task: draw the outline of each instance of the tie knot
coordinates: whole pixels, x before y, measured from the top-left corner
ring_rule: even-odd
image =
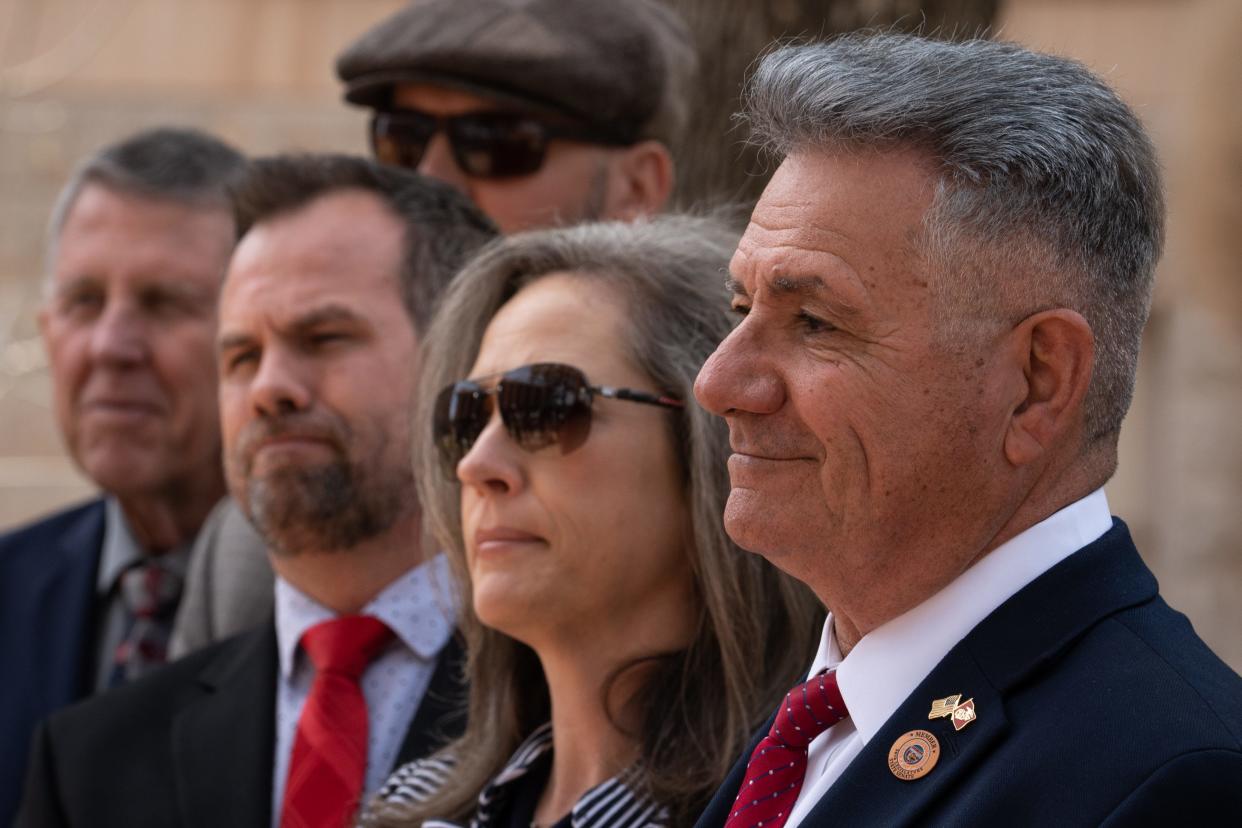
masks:
[[[340,617],[319,623],[306,630],[302,638],[302,645],[319,673],[329,672],[345,675],[356,681],[362,674],[371,661],[392,637],[392,632],[386,624],[375,617],[354,615]]]
[[[821,672],[804,683],[792,689],[783,701],[769,734],[771,738],[791,748],[803,750],[818,736],[849,715],[839,689],[835,670],[828,672]]]
[[[171,618],[177,608],[182,589],[182,578],[156,558],[135,563],[122,572],[119,578],[120,597],[125,607],[134,617],[159,620]]]

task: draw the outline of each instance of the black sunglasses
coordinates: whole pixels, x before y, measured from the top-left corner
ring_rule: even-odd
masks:
[[[670,397],[622,388],[590,385],[582,371],[575,367],[556,363],[540,363],[519,367],[503,373],[491,388],[484,387],[479,380],[462,380],[445,387],[437,396],[434,409],[433,435],[444,471],[452,477],[458,464],[469,451],[490,420],[495,398],[507,433],[518,446],[528,452],[556,444],[560,445],[563,455],[581,446],[589,434],[591,422],[591,406],[595,396],[636,402],[670,408],[684,408],[684,402]]]
[[[449,142],[455,162],[467,175],[483,178],[517,177],[534,173],[542,166],[550,139],[560,138],[610,145],[630,143],[597,129],[565,124],[553,124],[525,114],[507,111],[481,111],[452,116],[440,116],[414,109],[375,111],[370,126],[370,140],[374,155],[380,162],[412,169],[418,167],[433,136],[442,129]]]

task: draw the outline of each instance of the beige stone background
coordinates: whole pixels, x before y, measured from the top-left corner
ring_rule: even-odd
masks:
[[[364,151],[364,114],[343,106],[330,68],[333,55],[369,25],[401,5],[400,0],[0,0],[0,530],[90,494],[91,489],[66,458],[53,423],[45,358],[36,330],[44,223],[56,193],[77,158],[140,127],[171,123],[202,126],[252,154],[286,149]],[[1108,491],[1113,511],[1128,520],[1170,603],[1186,611],[1202,634],[1235,668],[1242,668],[1242,426],[1242,50],[1242,4],[1234,0],[1001,0],[995,28],[1007,39],[1078,58],[1105,75],[1138,110],[1157,141],[1169,176],[1170,236],[1142,360],[1135,406],[1123,430],[1121,466]]]

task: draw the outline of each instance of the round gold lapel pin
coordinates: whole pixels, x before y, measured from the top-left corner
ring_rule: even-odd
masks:
[[[888,765],[890,770],[898,779],[909,781],[921,778],[931,771],[937,763],[941,751],[937,738],[931,733],[924,730],[912,730],[902,735],[893,743],[888,756]]]

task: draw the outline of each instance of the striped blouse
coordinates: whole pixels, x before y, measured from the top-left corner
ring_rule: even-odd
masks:
[[[667,809],[629,786],[619,777],[613,777],[588,790],[575,804],[570,815],[571,828],[665,828],[668,824]],[[480,792],[475,813],[466,825],[442,820],[429,820],[423,823],[424,828],[484,828],[497,825],[519,784],[539,758],[550,751],[553,745],[551,723],[546,723],[533,732],[520,746],[502,769]],[[389,803],[424,802],[438,790],[451,775],[455,764],[450,757],[434,756],[406,764],[394,771],[378,794],[379,799]]]

